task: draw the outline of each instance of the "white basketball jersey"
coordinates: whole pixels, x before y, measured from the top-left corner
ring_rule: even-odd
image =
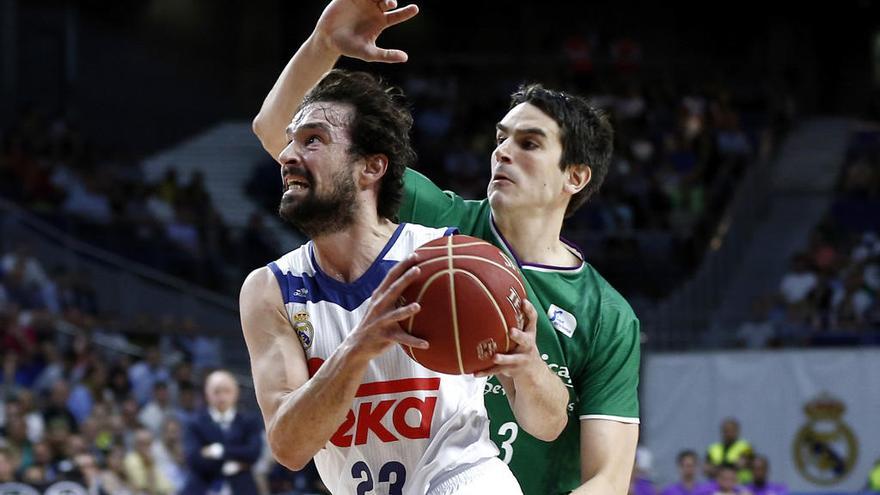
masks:
[[[334,494],[426,494],[430,488],[482,461],[496,456],[499,452],[488,436],[488,419],[483,400],[484,379],[477,379],[470,375],[445,375],[426,369],[409,358],[398,345],[371,361],[344,422],[314,459],[325,486]],[[293,329],[298,335],[307,355],[310,377],[364,317],[372,293],[392,266],[426,242],[452,233],[454,229],[434,229],[412,224],[400,224],[372,266],[355,282],[348,284],[336,280],[323,273],[315,261],[312,241],[268,265],[278,279]]]

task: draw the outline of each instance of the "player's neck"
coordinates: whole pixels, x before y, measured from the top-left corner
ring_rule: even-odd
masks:
[[[375,216],[370,219],[356,218],[355,222],[348,228],[342,231],[317,237],[313,239],[316,261],[324,273],[342,282],[349,283],[356,281],[368,270],[387,243],[398,225],[389,220]]]
[[[571,252],[559,238],[564,214],[560,212],[547,215],[536,214],[532,212],[505,212],[493,215],[495,223],[501,234],[511,247],[521,262],[529,264],[537,264],[562,267],[572,267],[580,264],[581,260]]]

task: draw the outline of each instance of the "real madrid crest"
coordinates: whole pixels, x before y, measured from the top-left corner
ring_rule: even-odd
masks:
[[[795,463],[800,474],[806,479],[818,485],[830,485],[838,483],[848,476],[856,464],[858,453],[858,443],[851,429],[843,422],[842,417],[846,409],[844,403],[824,393],[805,405],[804,410],[810,420],[800,428],[794,440],[793,449]]]
[[[313,326],[310,322],[308,313],[304,312],[300,312],[293,315],[293,327],[302,345],[304,350],[308,350],[312,346],[314,334]]]

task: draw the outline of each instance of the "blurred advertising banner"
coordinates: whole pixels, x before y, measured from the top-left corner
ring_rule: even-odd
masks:
[[[786,483],[791,492],[822,493],[859,491],[865,488],[870,470],[880,456],[880,349],[853,349],[849,350],[807,350],[686,353],[658,353],[647,355],[643,364],[642,401],[642,442],[653,454],[652,477],[659,488],[677,479],[676,454],[683,449],[694,449],[703,459],[708,445],[720,440],[720,423],[727,417],[737,418],[741,426],[740,437],[750,442],[755,452],[767,456],[770,463],[770,480]]]

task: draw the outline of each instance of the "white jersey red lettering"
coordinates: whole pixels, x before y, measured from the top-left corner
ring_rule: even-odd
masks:
[[[371,362],[345,419],[315,459],[322,480],[332,493],[407,494],[425,494],[430,487],[498,454],[498,450],[489,438],[487,416],[483,400],[484,379],[477,379],[470,375],[444,375],[427,369],[408,358],[398,345]],[[451,233],[451,229],[433,229],[411,224],[401,224],[371,267],[355,282],[346,284],[330,278],[316,264],[311,241],[269,265],[278,279],[292,328],[299,337],[307,355],[310,377],[364,317],[372,293],[392,266],[426,242]]]

